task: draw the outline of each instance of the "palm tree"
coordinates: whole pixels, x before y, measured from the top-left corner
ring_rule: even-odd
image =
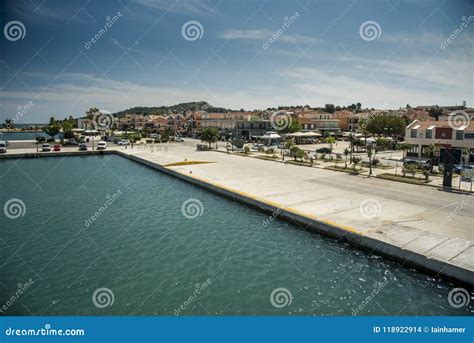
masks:
[[[370,143],[367,147],[367,155],[369,159],[369,176],[372,175],[372,156],[373,148],[371,144]]]
[[[403,160],[404,160],[406,156],[405,156],[407,149],[408,151],[411,147],[411,145],[407,143],[403,143],[399,145],[399,147],[403,152]]]
[[[353,165],[354,172],[356,169],[357,164],[361,161],[361,158],[357,157],[353,157],[352,161]]]
[[[5,118],[4,127],[8,130],[14,128],[14,121],[12,119],[8,118],[6,120]]]
[[[333,148],[333,144],[334,144],[336,140],[331,136],[330,136],[326,138],[325,141],[326,143],[330,145],[330,149],[332,153]]]
[[[432,144],[430,144],[427,149],[429,158],[430,160],[430,173],[434,172],[433,171],[434,163],[434,158],[437,153],[439,150],[439,148]]]
[[[347,148],[345,148],[343,152],[345,156],[345,168],[344,166],[345,170],[347,167],[347,163],[348,155],[350,154],[350,150]]]

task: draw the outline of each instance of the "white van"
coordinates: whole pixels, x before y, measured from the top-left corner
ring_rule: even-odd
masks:
[[[105,150],[107,147],[107,145],[105,141],[99,141],[97,145],[97,150]]]

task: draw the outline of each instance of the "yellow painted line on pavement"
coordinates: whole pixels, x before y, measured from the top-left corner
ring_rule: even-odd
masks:
[[[166,167],[181,166],[193,165],[206,164],[215,163],[217,162],[203,161],[183,161],[181,162],[177,162],[164,165],[162,166]]]

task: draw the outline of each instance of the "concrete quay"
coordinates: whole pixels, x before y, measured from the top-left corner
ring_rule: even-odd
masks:
[[[474,226],[474,206],[473,195],[451,193],[435,188],[396,182],[316,168],[311,168],[210,151],[198,152],[195,147],[196,141],[188,140],[184,143],[172,143],[123,148],[106,149],[106,154],[114,153],[242,203],[255,207],[280,218],[294,222],[307,229],[356,245],[367,250],[398,261],[401,265],[414,267],[472,287],[474,283],[474,247],[472,242]],[[38,153],[42,156],[55,156],[97,154],[97,151],[66,151],[59,153]],[[1,157],[6,158],[23,158],[33,154],[27,150],[16,149]],[[185,164],[193,161],[213,162],[205,164]]]
[[[297,166],[214,152],[197,152],[194,146],[179,144],[168,144],[168,150],[143,148],[117,150],[118,154],[227,197],[297,223],[310,230],[345,241],[397,261],[406,266],[412,266],[463,284],[474,285],[474,248],[472,240],[474,227],[474,203],[472,195],[447,193],[435,188],[351,175],[335,171]],[[186,160],[213,162],[205,164],[166,166]]]

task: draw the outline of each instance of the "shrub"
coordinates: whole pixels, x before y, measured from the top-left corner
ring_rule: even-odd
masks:
[[[153,143],[153,139],[146,139],[146,143]]]

